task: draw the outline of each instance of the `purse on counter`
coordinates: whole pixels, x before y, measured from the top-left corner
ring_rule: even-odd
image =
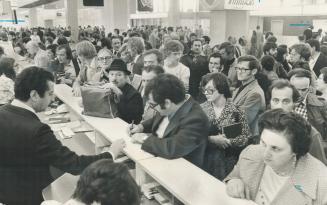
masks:
[[[118,108],[117,104],[119,103],[119,96],[118,96],[111,90],[102,88],[97,85],[85,85],[81,86],[81,91],[82,101],[84,109],[82,113],[82,114],[90,116],[106,118],[113,118],[117,117],[118,113]]]

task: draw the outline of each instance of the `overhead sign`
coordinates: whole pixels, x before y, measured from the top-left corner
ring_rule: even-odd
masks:
[[[213,10],[224,9],[224,1],[222,0],[201,0],[200,3],[206,10]]]
[[[140,12],[153,12],[153,0],[137,0],[137,10]]]
[[[225,0],[225,2],[224,9],[237,10],[253,10],[257,9],[258,5],[260,1],[261,0]]]
[[[253,10],[257,9],[259,4],[261,0],[200,0],[199,2],[201,6],[207,10],[222,10],[226,9],[231,10]]]

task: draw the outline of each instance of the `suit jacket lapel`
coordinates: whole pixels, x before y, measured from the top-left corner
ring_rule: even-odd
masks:
[[[188,99],[179,109],[169,121],[169,123],[164,133],[163,137],[165,137],[180,124],[179,122],[182,117],[189,112],[193,104],[192,99]]]
[[[253,173],[253,175],[247,177],[249,177],[250,178],[246,179],[252,183],[248,183],[249,185],[249,189],[251,198],[254,200],[257,194],[264,171],[265,167],[265,163],[264,165],[263,161],[254,161],[253,164],[254,162],[253,166],[249,167],[250,170],[247,170],[248,173]]]
[[[253,87],[258,83],[256,83],[257,81],[255,80],[248,85],[236,96],[237,92],[238,92],[239,88],[236,90],[235,91],[233,98],[233,102],[236,104],[238,104],[239,101],[244,98],[245,95],[253,89]]]
[[[152,134],[156,136],[156,132],[160,124],[164,117],[165,116],[161,116],[158,112],[157,115],[154,119],[152,129]]]
[[[319,172],[315,164],[310,160],[311,156],[307,154],[299,159],[293,175],[286,184],[282,187],[277,196],[272,202],[271,204],[278,205],[284,205],[285,202],[292,201],[292,204],[302,205],[307,204],[308,200],[315,200],[317,195],[316,190],[317,192],[317,188],[318,178]]]

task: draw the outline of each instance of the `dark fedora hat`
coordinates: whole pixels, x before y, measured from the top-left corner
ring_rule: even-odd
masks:
[[[126,64],[122,59],[118,58],[116,59],[114,59],[111,64],[107,70],[107,72],[112,71],[121,71],[125,72],[128,76],[129,75],[132,73],[127,69],[127,65]]]

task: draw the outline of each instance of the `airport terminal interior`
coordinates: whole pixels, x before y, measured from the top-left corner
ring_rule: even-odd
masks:
[[[327,0],[0,0],[0,205],[257,205],[327,205]]]

